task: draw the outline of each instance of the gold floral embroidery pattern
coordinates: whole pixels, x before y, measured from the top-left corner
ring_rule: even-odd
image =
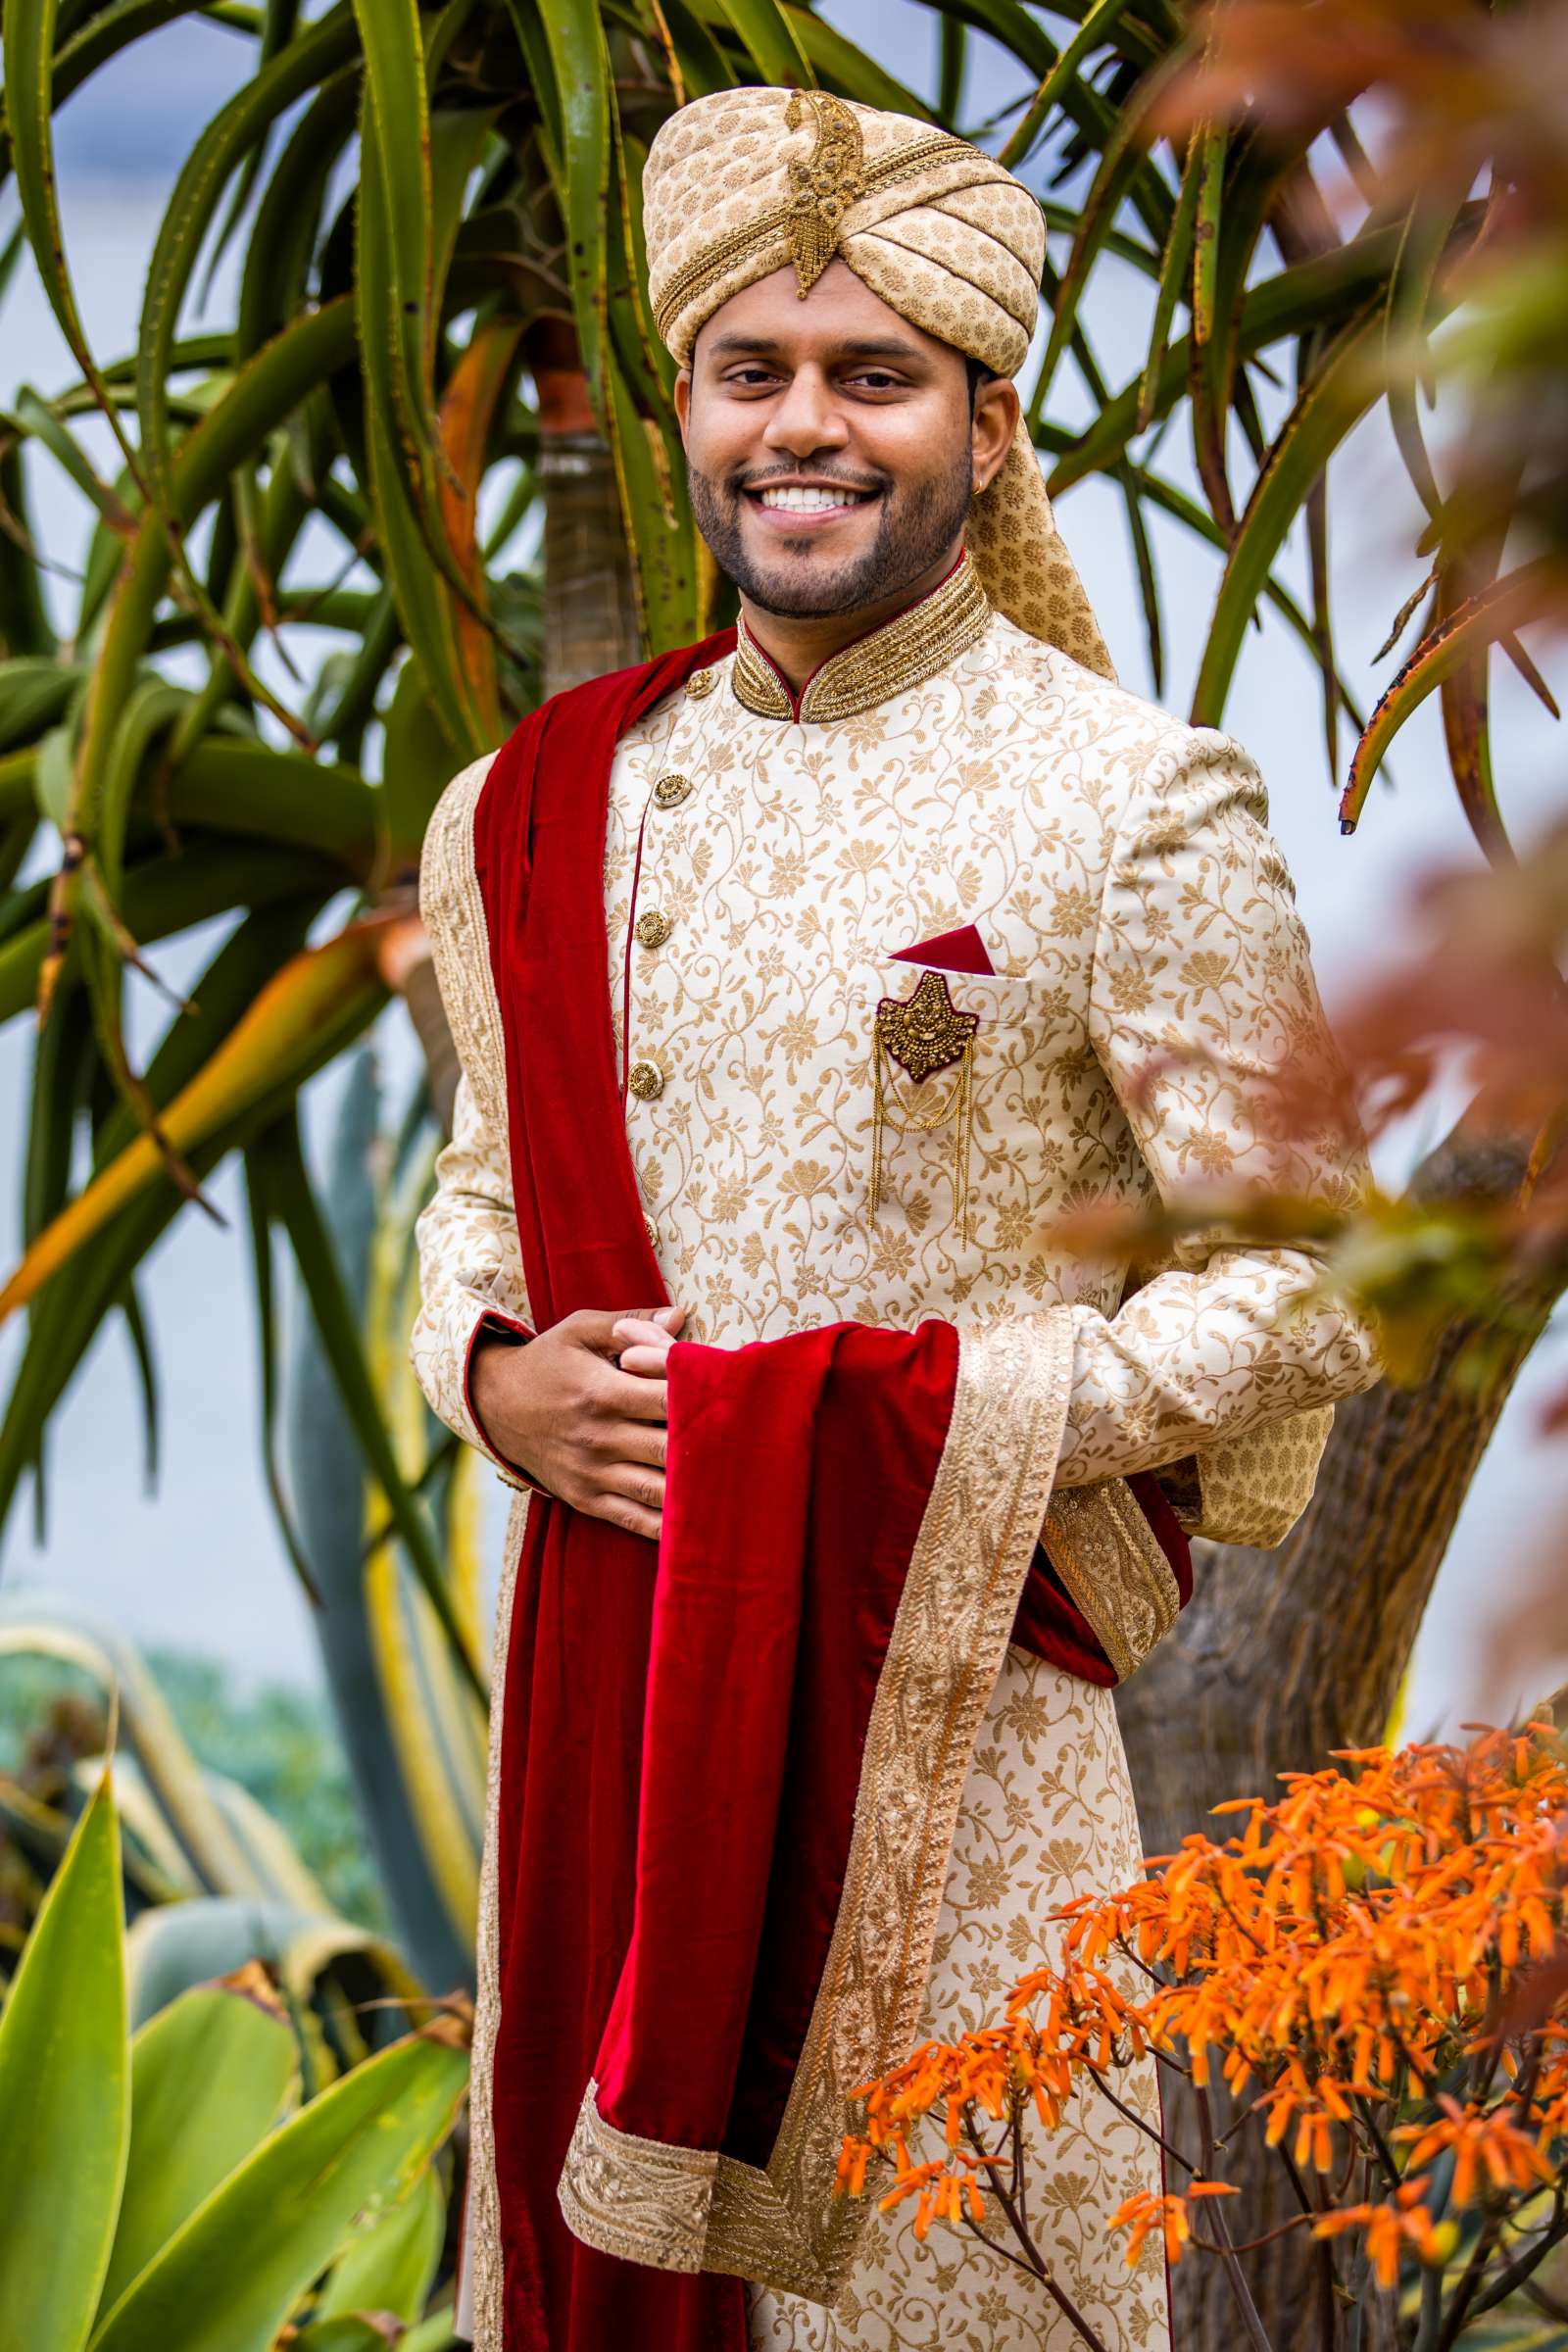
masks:
[[[722,2155],[671,2149],[610,2129],[587,2099],[568,2153],[562,2208],[592,2243],[621,2258],[728,2272],[825,2303],[847,2276],[869,2208],[834,2195],[839,2145],[853,2088],[907,2047],[925,1992],[960,1798],[979,1727],[1000,1670],[1051,1485],[1071,1376],[1071,1317],[1060,1307],[960,1336],[958,1376],[949,1432],[909,1567],[867,1728],[850,1856],[828,1959],[779,2134],[764,2175]],[[698,2263],[697,2217],[711,2185]]]
[[[1118,1478],[1087,1487],[1060,1490],[1053,1498],[1042,1537],[1053,1564],[1073,1600],[1094,1631],[1121,1682],[1135,1672],[1174,1623],[1181,1603],[1174,1574],[1126,1482]]]
[[[912,2036],[914,2043],[994,2022],[1017,1974],[1057,1951],[1060,1931],[1052,1914],[1083,1887],[1138,1876],[1143,1853],[1111,1693],[1010,1647],[983,1720],[958,1815],[926,1998]],[[904,2217],[873,2212],[831,2309],[768,2287],[748,2288],[750,2352],[1082,2352],[1081,2338],[1033,2282],[969,2238],[939,2228],[921,2244]],[[1159,2153],[1153,2141],[1091,2091],[1076,2097],[1057,2130],[1035,2139],[1030,2197],[1058,2279],[1110,2352],[1170,2352],[1162,2264],[1152,2243],[1130,2271],[1103,2217],[1137,2191],[1160,2192]],[[1120,2078],[1117,2090],[1145,2126],[1158,2127],[1154,2062],[1147,2058]],[[1130,1962],[1121,1971],[1132,1995],[1137,1974]]]
[[[507,1122],[505,1056],[500,1010],[494,988],[485,912],[473,863],[471,834],[475,808],[496,754],[488,754],[462,771],[444,791],[427,828],[420,869],[420,909],[429,934],[440,992],[463,1065],[489,1126],[504,1135]]]
[[[927,596],[828,659],[807,683],[798,713],[802,720],[824,725],[860,715],[902,692],[925,683],[951,664],[986,630],[991,608],[967,552],[948,578]],[[753,640],[742,619],[732,670],[733,693],[751,710],[764,716],[788,720],[794,713],[790,698],[775,668]]]
[[[609,2125],[599,2114],[596,2082],[589,2081],[559,2184],[559,2201],[565,2221],[579,2239],[606,2252],[666,2270],[693,2273],[702,2269],[705,2236],[718,2156],[713,2152],[689,2149],[625,2133]]]
[[[672,940],[634,973],[634,1040],[669,1056],[664,1094],[628,1109],[628,1138],[671,1295],[688,1303],[690,1336],[726,1347],[839,1315],[908,1328],[933,1305],[977,1328],[1064,1301],[1075,1320],[1073,1395],[1056,1494],[1185,1456],[1206,1535],[1276,1544],[1305,1504],[1333,1403],[1376,1376],[1368,1338],[1343,1310],[1292,1303],[1316,1268],[1299,1250],[1228,1251],[1198,1234],[1185,1257],[1129,1297],[1122,1272],[1058,1255],[1049,1238],[1053,1219],[1080,1199],[1138,1204],[1203,1172],[1271,1173],[1310,1197],[1344,1198],[1365,1163],[1311,1148],[1287,1160],[1251,1120],[1244,1073],[1259,1061],[1319,1051],[1324,1036],[1306,950],[1255,766],[1236,739],[1186,725],[995,618],[947,667],[828,730],[784,729],[726,692],[669,699],[628,735],[612,767],[606,863],[607,980],[617,996],[629,923],[650,903],[676,918]],[[1093,1874],[1136,1869],[1136,1826],[1108,1694],[1009,1649],[965,1781],[920,2033],[981,2022],[1039,1945],[1041,1920]],[[915,1138],[901,1146],[893,1205],[873,1229],[864,1203],[870,1131],[866,1027],[897,946],[973,920],[1000,965],[976,1102],[973,1243],[963,1246]],[[753,2292],[753,2352],[949,2352],[945,2328],[1057,2350],[1027,2283],[978,2256],[962,2265],[873,2221],[830,2315],[781,2290]],[[528,1319],[511,1214],[505,1125],[462,1109],[467,1141],[421,1222],[425,1341],[416,1360],[433,1407],[460,1430],[461,1357],[482,1294]],[[1113,2352],[1165,2341],[1159,2280],[1126,2273],[1096,2216],[1145,2185],[1139,2134],[1097,2116],[1047,2142],[1042,2187],[1064,2276]],[[724,2181],[734,2230],[776,2231],[779,2191],[762,2173]],[[650,817],[638,903],[630,895],[638,827],[666,771],[692,780],[690,798]],[[1130,1083],[1161,1038],[1201,1047],[1141,1099]],[[428,912],[439,953],[450,898],[436,890]],[[505,1102],[498,1048],[488,1098]],[[501,2352],[498,2318],[476,2344]]]

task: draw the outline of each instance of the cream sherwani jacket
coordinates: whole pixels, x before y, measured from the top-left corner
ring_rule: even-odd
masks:
[[[687,1308],[687,1337],[730,1346],[843,1317],[908,1327],[930,1312],[963,1324],[1072,1303],[1073,1387],[1056,1481],[1063,1493],[1154,1468],[1193,1533],[1274,1545],[1307,1502],[1336,1399],[1371,1385],[1378,1368],[1369,1332],[1345,1306],[1311,1296],[1322,1269],[1310,1248],[1241,1248],[1200,1231],[1139,1272],[1070,1254],[1051,1228],[1069,1209],[1152,1203],[1196,1181],[1261,1179],[1332,1203],[1349,1200],[1367,1176],[1360,1149],[1278,1134],[1257,1079],[1272,1064],[1334,1066],[1301,924],[1255,761],[1232,735],[1184,723],[993,613],[966,560],[936,593],[824,663],[797,700],[743,627],[737,653],[694,677],[623,737],[612,765],[605,875],[611,1001],[625,1070],[627,1135],[669,1297]],[[1013,1646],[995,1691],[963,1796],[921,2035],[980,2023],[1049,1940],[1048,1913],[1074,1890],[1122,1882],[1140,1865],[1136,1819],[1110,1695]],[[753,2289],[753,2344],[875,2352],[1067,2343],[1031,2281],[938,2230],[923,2249],[890,2220],[872,2230],[834,2314]],[[430,1402],[451,1427],[488,1452],[464,1396],[467,1348],[486,1313],[528,1323],[509,1188],[502,1073],[467,1071],[420,1236],[423,1298],[413,1353]],[[1070,2119],[1047,2150],[1041,2206],[1063,2282],[1110,2344],[1164,2342],[1164,2293],[1156,2259],[1128,2274],[1102,2219],[1137,2186],[1158,2187],[1157,2150],[1108,2108]],[[975,1016],[967,1172],[951,1122],[921,1125],[949,1095],[951,1070],[903,1089],[881,1135],[881,1197],[872,1214],[873,1024],[882,1000],[907,997],[922,975],[897,953],[973,924],[995,971],[947,975],[953,1005]],[[1124,1622],[1129,1596],[1107,1592],[1087,1611],[1113,1661],[1143,1655],[1149,1631]],[[471,809],[487,761],[455,780],[432,830],[425,887],[439,891],[440,837]],[[1152,2074],[1133,2072],[1124,2092],[1146,2119],[1156,2105]]]

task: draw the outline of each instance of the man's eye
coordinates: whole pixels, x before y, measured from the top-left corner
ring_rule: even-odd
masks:
[[[761,368],[738,368],[731,373],[727,380],[733,384],[752,386],[770,383],[774,380],[770,371]]]
[[[901,379],[884,370],[862,370],[852,379],[858,386],[874,391],[900,388]]]

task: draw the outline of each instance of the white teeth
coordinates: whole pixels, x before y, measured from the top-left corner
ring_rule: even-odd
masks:
[[[804,513],[858,504],[870,494],[845,487],[829,490],[814,486],[786,486],[762,490],[760,503],[767,508]]]

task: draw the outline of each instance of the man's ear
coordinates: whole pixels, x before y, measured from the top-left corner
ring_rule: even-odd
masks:
[[[1016,431],[1021,406],[1015,383],[1009,378],[995,376],[983,381],[976,391],[971,438],[972,460],[977,492],[987,487],[1004,463]]]
[[[684,449],[687,445],[692,380],[690,366],[683,366],[678,371],[673,384],[672,398]]]

